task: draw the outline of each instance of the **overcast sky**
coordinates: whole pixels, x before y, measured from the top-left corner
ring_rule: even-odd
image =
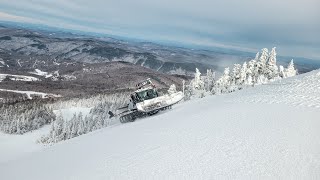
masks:
[[[256,51],[264,47],[270,48],[276,45],[279,55],[303,56],[320,60],[320,0],[314,0],[193,0],[0,0],[0,20],[18,21],[32,23],[38,23],[56,27],[109,34],[157,42],[172,42],[191,45],[198,45],[212,47],[223,47],[241,50]]]

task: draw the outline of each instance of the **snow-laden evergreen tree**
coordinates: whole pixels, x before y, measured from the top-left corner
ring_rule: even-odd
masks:
[[[254,59],[256,62],[259,61],[260,54],[261,53],[257,52],[255,58]]]
[[[231,82],[230,71],[229,67],[227,68],[225,68],[223,75],[217,80],[216,85],[213,91],[214,94],[228,93],[230,89]]]
[[[184,95],[185,93],[185,80],[182,80],[182,91]]]
[[[83,116],[81,112],[78,114],[78,122],[79,120],[78,124],[77,131],[76,135],[79,136],[85,133],[84,124]]]
[[[78,119],[78,117],[75,113],[73,117],[70,121],[71,125],[70,124],[71,128],[71,131],[70,138],[76,137],[77,136],[78,128],[77,130],[80,119]]]
[[[268,49],[267,48],[263,48],[261,51],[261,56],[259,58],[259,62],[263,63],[261,64],[266,64],[268,60],[268,55],[269,57],[268,53]]]
[[[0,130],[6,133],[13,134],[23,134],[29,131],[31,131],[39,128],[46,124],[48,124],[55,119],[55,115],[51,109],[46,107],[45,105],[40,102],[19,102],[17,103],[9,104],[5,104],[0,107],[0,117],[1,125]]]
[[[253,81],[252,76],[247,76],[247,78],[245,84],[249,86],[250,86],[254,85]]]
[[[272,81],[289,76],[294,76],[297,72],[294,68],[293,62],[289,62],[288,68],[284,68],[280,65],[280,72],[277,65],[276,52],[276,48],[274,48],[269,52],[267,48],[263,48],[261,51],[261,56],[259,52],[256,55],[256,57],[248,62],[244,62],[242,66],[236,63],[233,68],[231,74],[229,68],[225,68],[223,75],[216,81],[212,83],[213,87],[211,90],[211,94],[216,94],[227,93],[242,89],[244,87],[249,86],[253,86],[261,84],[265,84]],[[196,69],[195,78],[191,82],[189,86],[186,87],[185,94],[185,100],[189,100],[191,96],[195,94],[193,90],[198,88],[202,90],[202,85],[198,85],[204,83],[205,85],[204,91],[208,91],[207,80],[209,76],[210,78],[211,71],[207,71],[207,76],[201,76],[200,72]],[[200,81],[201,83],[196,83]]]
[[[285,70],[283,66],[281,64],[279,67],[279,77],[281,78],[285,78]]]
[[[277,63],[276,56],[276,47],[273,47],[269,55],[267,66],[267,77],[269,80],[273,80],[275,79],[279,76],[278,67],[276,63]]]
[[[194,79],[192,80],[191,81],[187,89],[188,89],[185,94],[188,98],[188,95],[190,98],[194,96],[195,97],[204,97],[205,93],[205,84],[201,77],[201,74],[198,68],[196,68],[196,71],[194,75]]]
[[[56,120],[52,123],[51,128],[49,134],[41,138],[39,141],[43,143],[54,143],[65,140],[85,134],[101,128],[106,127],[117,121],[116,117],[111,119],[110,120],[108,112],[109,110],[114,111],[120,107],[123,107],[126,103],[126,99],[128,95],[120,94],[116,94],[117,95],[96,96],[86,101],[77,101],[73,100],[66,103],[70,106],[75,106],[78,102],[81,106],[85,106],[95,104],[97,104],[91,109],[90,114],[85,115],[84,117],[82,113],[74,114],[71,120],[65,120],[62,116],[58,116]],[[59,103],[58,107],[66,107]]]
[[[234,65],[231,76],[231,85],[237,86],[241,85],[241,70],[242,66],[239,64],[234,64]]]
[[[247,71],[248,73],[247,66],[247,62],[244,62],[241,68],[240,73],[239,86],[243,86],[246,82],[247,78]]]
[[[175,84],[173,84],[169,87],[168,92],[168,94],[172,94],[177,92]]]
[[[285,77],[291,77],[297,75],[297,71],[294,66],[293,59],[292,59],[288,65],[288,67],[283,71],[285,71],[284,75],[285,73]]]
[[[255,76],[254,72],[255,68],[255,65],[257,61],[255,60],[251,60],[247,65],[246,78],[246,80],[245,84],[248,85],[253,85],[255,82]],[[257,54],[258,56],[258,53]]]
[[[202,90],[204,86],[204,83],[201,79],[201,74],[198,68],[196,68],[195,76],[192,82],[192,86],[193,88],[198,90]]]
[[[63,131],[65,130],[65,129],[64,125],[65,126],[64,122],[65,123],[62,116],[60,115],[54,123],[52,123],[52,132],[51,137],[54,138],[56,137],[58,142],[59,141],[64,140],[65,136]]]
[[[205,78],[204,76],[205,90],[208,92],[210,92],[214,86],[215,82],[215,73],[210,69],[208,69]]]
[[[268,49],[266,48],[264,48],[260,51],[262,51],[261,54],[260,58],[259,56],[259,61],[257,61],[256,68],[257,68],[256,71],[256,78],[258,78],[258,77],[267,73],[266,70],[267,63],[268,59]]]

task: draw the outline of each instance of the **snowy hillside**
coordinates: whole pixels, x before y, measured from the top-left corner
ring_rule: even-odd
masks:
[[[5,161],[0,161],[0,178],[8,180],[19,179],[53,179],[181,179],[320,179],[320,142],[319,138],[320,120],[320,70],[283,80],[250,88],[230,94],[206,97],[202,99],[196,99],[174,106],[172,110],[147,118],[140,119],[135,122],[107,128],[41,149],[34,148],[32,153],[21,152],[20,158],[12,158]],[[1,143],[0,148],[3,152],[6,147],[5,143]],[[0,154],[8,154],[11,152],[4,152]]]
[[[59,95],[53,94],[49,94],[41,92],[27,91],[20,91],[14,90],[0,89],[0,91],[8,92],[12,92],[20,94],[24,94],[26,95],[28,99],[32,99],[34,95],[35,96],[40,97],[42,98],[55,97],[62,97]]]
[[[5,79],[8,78],[13,81],[39,81],[39,79],[35,77],[29,76],[18,75],[6,74],[0,74],[0,82]]]

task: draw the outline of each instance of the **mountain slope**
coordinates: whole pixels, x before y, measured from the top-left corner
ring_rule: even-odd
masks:
[[[15,179],[152,179],[215,179],[219,178],[234,179],[320,179],[320,146],[319,133],[320,123],[319,119],[320,113],[320,71],[314,71],[303,75],[277,82],[252,88],[227,95],[215,96],[190,101],[176,106],[170,111],[148,118],[140,119],[135,122],[104,129],[57,144],[41,151],[29,154],[20,159],[0,164],[0,170],[1,178],[8,180]]]
[[[15,72],[9,72],[6,74],[2,74],[0,70],[0,98],[9,98],[8,91],[5,93],[1,89],[5,89],[11,91],[34,91],[52,94],[58,94],[66,98],[84,95],[94,95],[98,93],[110,93],[123,91],[124,92],[132,92],[136,84],[148,78],[150,78],[160,90],[166,90],[171,84],[175,84],[180,87],[183,79],[187,81],[190,77],[179,75],[171,75],[159,72],[143,67],[129,63],[123,62],[106,62],[108,63],[84,64],[73,64],[66,67],[58,66],[61,67],[58,71],[50,71],[45,73],[49,74],[48,77],[30,72],[17,72],[19,73],[23,73],[23,75],[14,75]]]
[[[172,74],[189,74],[193,72],[196,67],[204,71],[208,68],[218,69],[222,67],[219,65],[221,60],[226,58],[230,59],[240,59],[236,56],[213,52],[209,53],[203,52],[194,52],[187,49],[183,49],[156,45],[151,43],[136,43],[123,41],[110,38],[99,38],[88,36],[75,35],[66,33],[64,34],[57,34],[53,33],[48,35],[46,32],[41,31],[13,28],[0,28],[0,69],[8,70],[19,69],[30,69],[35,68],[47,70],[56,68],[58,63],[99,63],[115,61],[123,61],[128,62],[162,72]]]

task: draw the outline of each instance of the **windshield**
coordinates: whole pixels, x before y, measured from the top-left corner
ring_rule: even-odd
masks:
[[[153,89],[149,89],[144,91],[138,92],[136,93],[139,99],[139,101],[147,100],[150,99],[154,98],[158,96],[157,92]]]

